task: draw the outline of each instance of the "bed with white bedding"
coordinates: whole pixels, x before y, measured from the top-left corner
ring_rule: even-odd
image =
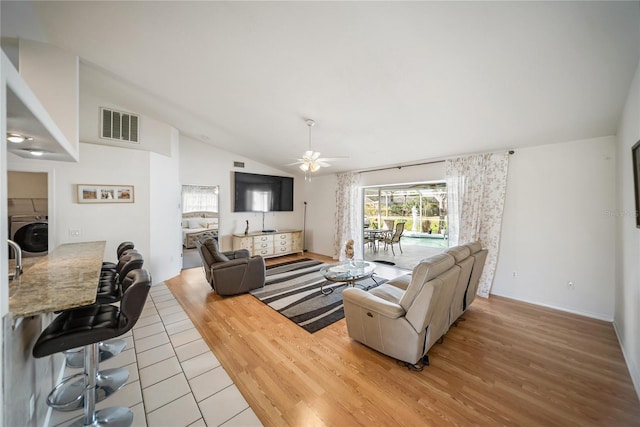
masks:
[[[195,248],[196,241],[206,233],[213,233],[217,234],[219,225],[218,213],[210,212],[193,212],[189,213],[184,213],[182,217],[182,236],[183,246],[186,248]]]

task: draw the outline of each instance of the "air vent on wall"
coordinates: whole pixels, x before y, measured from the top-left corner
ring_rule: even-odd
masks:
[[[101,108],[101,133],[100,137],[104,139],[108,139],[120,141],[126,141],[134,143],[139,143],[139,116],[134,114],[103,108]]]
[[[234,162],[234,167],[243,168],[245,167],[245,163],[244,162],[234,161],[233,164]]]

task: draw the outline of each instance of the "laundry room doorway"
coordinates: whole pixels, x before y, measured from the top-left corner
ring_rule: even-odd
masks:
[[[7,209],[9,229],[9,239],[17,243],[21,248],[23,257],[47,255],[51,239],[49,235],[49,172],[7,171]]]

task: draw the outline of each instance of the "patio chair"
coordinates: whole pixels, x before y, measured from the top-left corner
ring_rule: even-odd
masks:
[[[385,226],[389,231],[394,230],[394,224],[395,220],[389,219],[385,220],[384,219]]]
[[[377,252],[377,247],[378,239],[376,238],[376,234],[369,231],[365,231],[364,234],[364,244],[367,245],[368,243],[369,247],[374,251],[372,252]]]
[[[400,222],[396,224],[394,233],[390,236],[384,237],[383,241],[385,245],[384,249],[386,250],[389,245],[391,246],[392,252],[395,257],[395,252],[393,246],[396,242],[397,243],[402,254],[401,239],[404,230],[405,222]]]

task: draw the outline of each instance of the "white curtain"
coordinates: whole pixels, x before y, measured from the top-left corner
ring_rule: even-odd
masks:
[[[354,242],[354,258],[359,259],[363,259],[362,246],[362,233],[363,225],[362,202],[361,189],[359,186],[359,174],[355,173],[345,173],[337,175],[336,204],[336,215],[335,220],[336,224],[334,244],[334,259],[345,260],[344,250],[346,242],[351,238]]]
[[[204,211],[209,212],[218,212],[218,186],[182,185],[182,212],[184,213]]]
[[[445,165],[447,186],[449,243],[449,247],[471,242],[477,240],[489,251],[478,288],[478,296],[488,297],[490,292],[496,267],[500,241],[501,225],[504,207],[509,155],[505,154],[487,154],[464,157],[447,160]]]

